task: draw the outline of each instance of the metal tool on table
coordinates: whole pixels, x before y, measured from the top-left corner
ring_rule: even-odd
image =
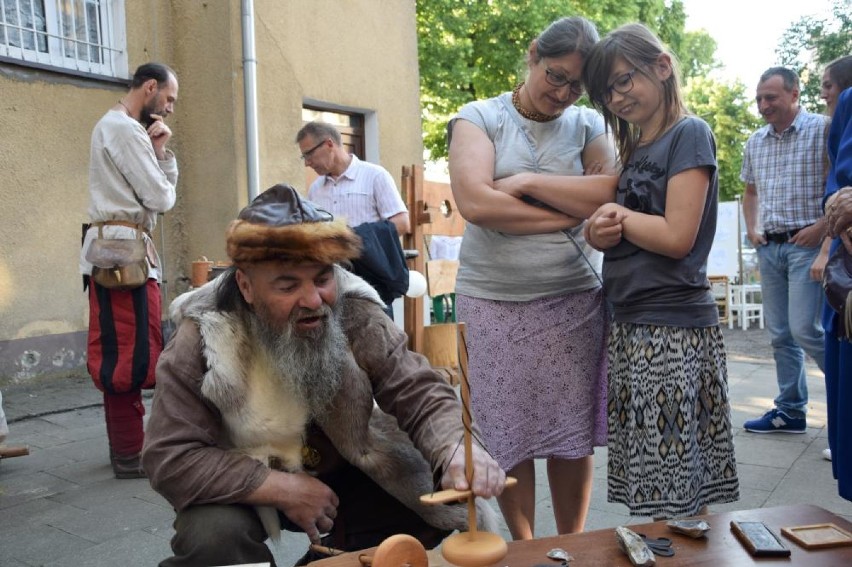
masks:
[[[674,550],[672,547],[672,540],[666,537],[654,538],[650,538],[643,534],[638,534],[641,538],[654,554],[663,557],[670,557],[674,555]]]

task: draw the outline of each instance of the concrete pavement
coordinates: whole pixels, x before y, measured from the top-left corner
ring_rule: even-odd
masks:
[[[31,455],[0,461],[0,565],[7,567],[41,566],[58,567],[151,566],[170,555],[169,542],[172,532],[173,509],[142,480],[114,480],[110,466],[100,395],[85,376],[3,387],[4,406],[11,430],[7,445],[29,445]],[[825,390],[822,375],[814,365],[809,366],[810,403],[806,435],[757,435],[741,430],[742,423],[770,408],[776,391],[773,362],[731,354],[729,358],[729,380],[741,490],[741,501],[712,508],[711,512],[807,503],[819,505],[852,521],[852,503],[838,497],[829,462],[822,459],[821,452],[827,445],[825,423]],[[624,506],[606,502],[606,449],[599,449],[595,456],[595,484],[586,530],[646,522],[648,518],[630,518]],[[556,534],[542,466],[538,475],[537,537]],[[287,534],[274,553],[280,567],[291,565],[307,549],[307,539],[302,534]],[[144,399],[150,408],[150,394]]]

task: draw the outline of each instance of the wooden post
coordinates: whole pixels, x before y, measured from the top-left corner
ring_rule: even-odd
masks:
[[[425,255],[423,233],[423,225],[430,222],[429,214],[425,209],[423,202],[423,165],[402,166],[401,185],[404,199],[409,210],[411,232],[403,237],[403,249],[418,250],[418,257],[408,260],[408,267],[425,275]],[[409,339],[409,349],[419,353],[423,353],[423,334],[424,302],[423,297],[415,298],[404,297],[404,329]]]

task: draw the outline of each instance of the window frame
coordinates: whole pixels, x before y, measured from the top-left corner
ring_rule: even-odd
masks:
[[[126,46],[125,7],[125,0],[31,0],[35,2],[43,2],[46,32],[30,32],[37,34],[45,34],[47,38],[47,53],[38,50],[38,37],[34,43],[34,49],[8,45],[7,33],[0,33],[0,61],[31,67],[55,71],[67,74],[112,79],[126,79],[129,75]],[[88,45],[85,41],[62,37],[63,12],[60,6],[66,2],[71,2],[75,9],[73,14],[78,16],[76,8],[82,7],[84,11],[88,4],[95,4],[103,34],[98,45],[103,55],[99,63],[65,55],[67,43]],[[0,25],[5,24],[5,13],[0,9]],[[5,0],[5,2],[17,2],[17,0]]]

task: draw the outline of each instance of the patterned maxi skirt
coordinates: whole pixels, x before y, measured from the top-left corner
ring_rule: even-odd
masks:
[[[488,450],[504,470],[509,470],[523,461],[535,458],[577,459],[591,455],[594,447],[606,445],[606,380],[605,343],[608,327],[602,292],[598,289],[526,302],[497,301],[461,296],[456,297],[459,320],[467,323],[472,412]]]
[[[732,502],[740,497],[730,418],[725,350],[720,327],[687,328],[621,323],[613,323],[608,348],[609,374],[608,407],[608,501],[627,504],[631,515],[674,517],[694,515],[705,505]]]

